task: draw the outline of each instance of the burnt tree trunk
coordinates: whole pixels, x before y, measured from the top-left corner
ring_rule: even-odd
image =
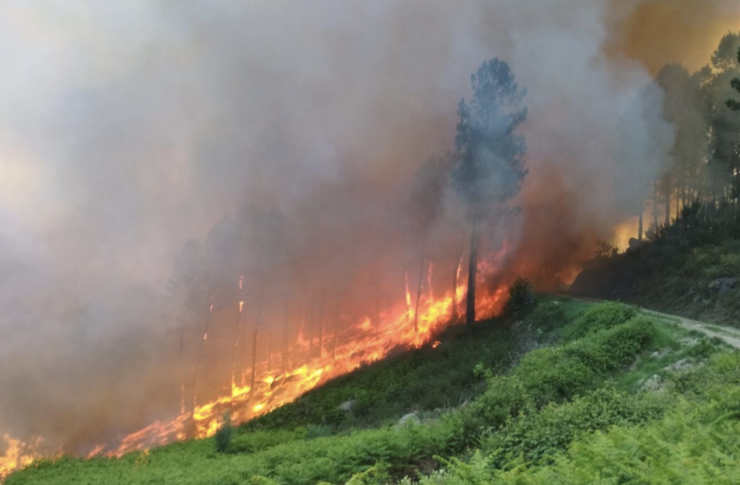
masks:
[[[332,359],[336,360],[336,351],[338,343],[339,334],[340,328],[340,299],[339,292],[337,292],[335,302],[335,320],[333,340],[332,347]]]
[[[641,210],[639,217],[638,239],[640,241],[644,240],[643,239],[643,213]]]
[[[265,289],[263,288],[260,296],[260,300],[258,306],[258,313],[253,332],[251,361],[251,373],[250,392],[250,396],[254,396],[254,390],[256,382],[256,369],[257,347],[259,331],[262,318],[263,306],[265,295]]]
[[[417,292],[415,305],[414,318],[414,328],[415,332],[418,332],[418,315],[421,293],[424,272],[425,260],[423,256],[420,261],[419,277],[418,279]]]
[[[197,392],[199,376],[202,366],[205,344],[213,313],[213,294],[211,294],[207,317],[205,321],[203,334],[203,338],[200,345],[197,365],[193,382],[193,413],[195,412],[197,401]]]
[[[180,413],[183,414],[185,413],[185,392],[186,370],[184,355],[184,339],[185,329],[181,324],[179,331],[179,359],[178,359],[181,370],[180,399]]]
[[[458,307],[457,294],[459,274],[460,269],[464,255],[464,246],[465,242],[464,237],[461,240],[460,248],[459,257],[456,258],[455,265],[453,273],[453,287],[451,309],[451,323],[456,323],[459,317],[458,312]]]
[[[284,374],[288,369],[288,365],[287,358],[288,360],[289,333],[289,329],[290,323],[289,319],[290,313],[290,307],[292,298],[292,294],[289,294],[286,304],[285,311],[283,326],[282,343],[281,360],[282,370]]]
[[[243,277],[241,277],[239,283],[239,292],[238,315],[234,345],[234,352],[232,362],[232,366],[231,377],[232,387],[234,387],[236,383],[236,377],[237,361],[239,353],[239,348],[241,339],[243,323],[244,300],[243,293]]]
[[[309,341],[309,356],[314,356],[314,341],[313,337],[314,329],[314,315],[313,310],[310,299],[309,299],[306,304],[308,308],[308,320],[307,337]],[[307,297],[310,298],[310,295]]]
[[[655,233],[657,234],[658,228],[658,200],[659,198],[658,193],[658,189],[657,184],[654,184],[653,205],[653,225]]]
[[[476,286],[477,266],[479,235],[479,221],[476,220],[472,223],[470,245],[468,281],[468,288],[466,302],[466,322],[469,328],[475,321],[475,294]]]
[[[320,295],[319,309],[319,313],[318,317],[319,321],[319,333],[318,352],[318,356],[321,357],[323,353],[323,348],[324,326],[323,316],[324,306],[324,294],[325,292],[323,288],[322,289]]]
[[[376,284],[375,292],[376,306],[376,320],[375,324],[376,328],[376,339],[379,335],[380,331],[380,323],[381,325],[380,316],[380,278],[378,277]]]

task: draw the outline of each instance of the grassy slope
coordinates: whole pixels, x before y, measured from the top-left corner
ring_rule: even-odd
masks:
[[[356,483],[387,483],[420,473],[427,476],[440,466],[435,456],[457,457],[464,461],[449,465],[447,474],[432,474],[428,483],[466,483],[471,469],[482,475],[481,482],[493,481],[493,467],[508,467],[519,458],[532,464],[525,473],[544,474],[572,441],[615,424],[627,430],[649,423],[662,423],[677,405],[673,392],[690,397],[692,405],[704,405],[710,384],[718,386],[739,378],[729,365],[712,364],[697,369],[710,377],[666,371],[665,367],[679,360],[702,361],[725,352],[706,341],[687,348],[678,342],[687,337],[685,330],[657,324],[620,305],[604,304],[588,309],[584,303],[572,301],[544,301],[526,321],[511,328],[503,322],[485,322],[471,334],[450,331],[437,349],[426,348],[368,367],[330,383],[238,430],[227,453],[217,453],[212,439],[179,443],[142,453],[131,454],[117,460],[99,458],[87,460],[65,458],[54,461],[42,461],[10,477],[6,484],[199,484],[222,485],[264,482],[254,476],[268,477],[278,483],[343,483],[351,479]],[[656,374],[663,374],[670,390],[658,394],[634,392],[642,382]],[[532,336],[552,345],[529,353],[511,367]],[[418,410],[422,425],[392,426],[401,414]],[[347,414],[336,407],[350,398],[358,401],[354,414]],[[470,400],[469,404],[442,411]]]

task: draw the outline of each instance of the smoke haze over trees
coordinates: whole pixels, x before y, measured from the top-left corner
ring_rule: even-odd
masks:
[[[310,328],[313,350],[331,352],[330,334],[350,317],[375,314],[404,296],[404,274],[431,296],[449,291],[460,257],[462,235],[470,233],[469,203],[451,188],[449,180],[459,98],[470,99],[470,76],[486,58],[504,59],[527,91],[528,119],[518,128],[527,139],[526,180],[505,196],[519,212],[491,218],[479,231],[480,251],[489,255],[508,248],[491,289],[521,274],[545,290],[572,279],[599,239],[651,201],[661,206],[660,224],[693,199],[737,201],[739,117],[725,106],[738,73],[736,33],[719,40],[740,18],[738,2],[562,0],[531,8],[516,0],[450,2],[439,0],[235,4],[138,0],[103,4],[10,0],[0,5],[0,54],[6,63],[0,89],[0,371],[0,431],[24,437],[42,435],[76,453],[179,410],[182,380],[188,408],[199,354],[210,363],[197,378],[215,396],[229,386],[233,368],[247,369],[250,359],[267,359],[286,334]],[[212,306],[222,315],[207,323]],[[431,262],[437,276],[425,281]],[[258,351],[248,350],[258,334]]]

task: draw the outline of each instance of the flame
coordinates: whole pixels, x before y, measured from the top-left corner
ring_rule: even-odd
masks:
[[[232,382],[230,393],[206,404],[196,405],[194,411],[181,414],[171,419],[159,421],[126,436],[117,443],[95,446],[88,456],[117,456],[189,438],[206,438],[216,433],[226,412],[234,423],[244,422],[294,400],[309,390],[334,378],[381,359],[395,348],[419,348],[431,341],[434,349],[441,343],[433,337],[448,325],[454,299],[451,290],[443,296],[422,298],[419,305],[417,324],[419,329],[414,328],[413,310],[406,274],[406,293],[404,302],[379,312],[378,323],[366,316],[351,325],[347,325],[340,329],[334,354],[326,352],[321,355],[311,354],[302,323],[295,342],[286,349],[293,366],[277,375],[275,369],[270,369],[266,360],[256,364],[254,390],[248,386],[239,386]],[[0,457],[0,479],[12,471],[29,464],[42,455],[35,452],[35,443],[31,447],[6,435],[7,452]],[[477,294],[476,310],[481,317],[493,316],[502,306],[506,293],[505,285],[494,289],[481,285]],[[482,280],[496,271],[509,248],[505,244],[502,251],[478,262]],[[462,301],[468,289],[465,283],[457,285],[458,302]],[[461,270],[462,260],[457,269],[458,280]],[[282,359],[284,348],[275,357]],[[248,376],[253,369],[245,369]]]
[[[611,243],[620,251],[625,252],[629,247],[629,242],[631,238],[637,238],[638,236],[639,217],[633,217],[623,222],[614,229],[614,234]]]
[[[434,301],[434,296],[432,282],[432,276],[434,264],[431,260],[428,268],[427,279],[428,297],[430,302],[433,303]]]
[[[42,456],[36,451],[42,439],[35,439],[29,444],[24,443],[19,440],[14,438],[7,434],[2,437],[4,444],[5,452],[0,457],[0,481],[9,474],[16,469],[25,467],[29,465],[35,460]]]

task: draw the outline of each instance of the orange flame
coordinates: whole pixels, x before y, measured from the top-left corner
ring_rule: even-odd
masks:
[[[158,421],[125,437],[118,444],[93,447],[90,455],[120,456],[133,451],[143,450],[192,437],[203,438],[214,435],[221,424],[223,415],[228,412],[233,422],[243,422],[295,400],[307,391],[331,379],[383,358],[395,347],[418,348],[432,340],[434,349],[441,344],[432,338],[448,325],[454,299],[451,291],[436,299],[424,297],[419,305],[418,330],[414,328],[413,310],[406,274],[406,298],[402,304],[380,312],[378,325],[368,317],[339,330],[334,357],[330,351],[321,355],[311,354],[302,324],[295,343],[287,349],[293,366],[279,374],[269,369],[266,361],[256,364],[255,388],[232,384],[230,393],[206,404],[197,405],[192,413],[183,413],[169,420]],[[0,458],[0,479],[13,470],[27,465],[41,455],[35,451],[37,442],[29,446],[5,435],[7,450]],[[483,317],[494,315],[500,309],[507,290],[502,286],[493,290],[482,284],[477,295],[476,310]],[[508,249],[506,245],[499,253],[480,261],[479,269],[482,279],[494,273]],[[467,292],[465,283],[458,286],[458,303]],[[456,270],[458,279],[461,271],[461,262]],[[284,350],[276,353],[281,360]]]

